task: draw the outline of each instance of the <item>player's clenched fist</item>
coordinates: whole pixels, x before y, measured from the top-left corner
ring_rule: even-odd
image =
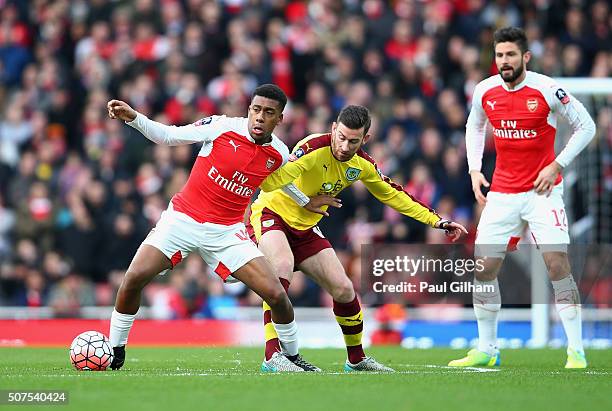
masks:
[[[108,113],[110,118],[123,120],[124,121],[133,121],[136,117],[136,111],[130,107],[127,103],[119,100],[110,100],[107,104]]]

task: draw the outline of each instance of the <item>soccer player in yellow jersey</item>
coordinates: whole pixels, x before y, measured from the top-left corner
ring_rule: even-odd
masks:
[[[284,287],[288,289],[295,266],[325,289],[333,297],[333,310],[344,336],[348,354],[345,371],[380,371],[393,372],[394,370],[365,355],[362,346],[363,317],[361,308],[352,284],[331,245],[317,225],[327,207],[317,208],[314,203],[326,202],[320,197],[333,196],[357,181],[362,181],[370,192],[379,200],[405,215],[436,228],[444,229],[454,241],[468,231],[459,224],[442,219],[435,211],[421,203],[379,171],[374,160],[361,148],[369,139],[370,116],[366,107],[350,105],[344,108],[332,126],[331,133],[308,136],[299,142],[294,149],[287,164],[270,175],[261,185],[263,191],[252,205],[249,229],[259,245],[260,249],[270,261]],[[264,321],[266,344],[266,360],[282,349],[272,323],[270,307],[264,302]],[[291,182],[312,199],[306,207],[297,203],[282,191],[277,189]],[[288,358],[306,371],[321,371],[298,355]],[[327,204],[339,206],[339,200],[327,198]],[[276,371],[267,367],[265,360],[262,364],[262,371]]]

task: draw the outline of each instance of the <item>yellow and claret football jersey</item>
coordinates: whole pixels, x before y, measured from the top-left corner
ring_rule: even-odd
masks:
[[[321,194],[335,196],[341,191],[357,181],[362,181],[366,187],[377,199],[401,213],[431,226],[440,220],[440,216],[431,209],[414,198],[401,187],[382,174],[371,157],[361,149],[349,160],[344,162],[338,160],[333,156],[331,148],[331,134],[319,134],[309,136],[298,142],[289,158],[289,162],[268,176],[261,185],[262,191],[252,206],[251,222],[257,234],[262,209],[267,208],[281,216],[288,225],[299,230],[306,230],[316,225],[322,216],[307,210],[296,203],[279,188],[292,182],[305,194],[311,197]]]

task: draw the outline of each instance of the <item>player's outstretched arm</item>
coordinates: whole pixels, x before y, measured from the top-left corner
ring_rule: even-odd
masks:
[[[470,175],[472,184],[472,188],[475,196],[475,198],[480,205],[484,205],[486,202],[486,198],[481,190],[483,186],[488,188],[490,185],[485,176],[481,172],[476,170],[471,170]]]
[[[380,201],[393,208],[397,211],[416,220],[435,228],[443,229],[453,242],[458,240],[462,234],[467,234],[468,232],[462,225],[442,218],[434,211],[408,194],[402,187],[392,182],[389,178],[378,172],[377,168],[374,164],[364,175],[361,180],[369,191]]]
[[[119,100],[110,100],[107,104],[108,113],[110,118],[122,120],[127,124],[140,132],[148,139],[158,144],[168,145],[172,146],[179,145],[190,144],[204,141],[214,135],[217,123],[209,116],[210,120],[201,126],[197,127],[193,124],[179,127],[166,125],[149,119],[144,115],[131,108],[126,102]]]

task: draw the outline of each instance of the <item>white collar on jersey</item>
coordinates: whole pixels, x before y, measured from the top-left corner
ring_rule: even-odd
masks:
[[[505,90],[511,92],[515,92],[521,89],[527,85],[531,76],[531,72],[528,70],[526,70],[526,75],[522,82],[516,85],[513,89],[509,89],[505,81],[504,82],[500,73],[499,77],[501,81],[502,85],[502,86]]]

